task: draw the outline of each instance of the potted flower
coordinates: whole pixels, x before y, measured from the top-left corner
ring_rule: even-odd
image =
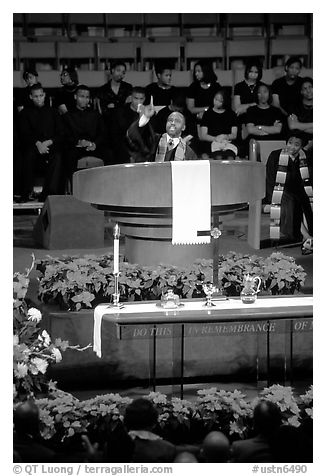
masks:
[[[215,387],[209,389],[201,390],[197,392],[199,396],[196,403],[196,411],[195,418],[202,420],[206,433],[213,430],[217,430],[221,431],[227,435],[233,440],[246,437],[252,416],[252,407],[250,403],[245,400],[246,396],[241,392],[237,390],[231,391],[219,390]]]

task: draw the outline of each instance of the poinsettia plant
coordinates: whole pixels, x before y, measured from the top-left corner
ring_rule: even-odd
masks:
[[[299,405],[301,412],[302,419],[303,418],[308,418],[306,417],[313,419],[313,385],[311,385],[309,389],[302,395],[300,395]]]
[[[114,290],[113,264],[112,255],[86,255],[82,257],[74,256],[64,256],[59,259],[48,256],[38,262],[37,268],[41,273],[39,291],[39,298],[46,303],[55,303],[70,310],[77,310],[94,306],[101,302],[110,301]],[[212,260],[201,259],[188,266],[179,267],[161,264],[154,267],[142,266],[125,262],[120,262],[119,289],[121,301],[158,300],[170,288],[181,298],[203,297],[202,284],[212,282],[213,274]],[[267,258],[230,252],[224,256],[220,256],[219,263],[219,279],[223,294],[230,296],[236,296],[240,294],[243,284],[244,276],[248,274],[261,277],[262,282],[262,291],[268,294],[290,294],[299,291],[304,282],[306,274],[301,266],[296,264],[294,259],[279,252],[272,254]]]
[[[282,413],[283,423],[300,426],[303,421],[299,414],[299,406],[302,415],[312,415],[312,387],[303,395],[295,397],[292,387],[284,387],[279,384],[262,390],[257,398],[252,400],[246,395],[238,390],[230,391],[214,388],[199,390],[196,398],[190,402],[176,398],[170,398],[166,395],[158,392],[152,392],[144,397],[151,400],[158,412],[158,425],[155,431],[163,436],[168,436],[169,441],[177,441],[178,434],[181,442],[194,442],[201,441],[206,434],[213,430],[220,430],[232,440],[246,438],[251,434],[253,427],[253,410],[258,401],[262,399],[273,401],[278,405]],[[43,438],[58,443],[66,442],[77,434],[85,432],[96,435],[97,442],[102,432],[103,442],[116,425],[123,422],[126,407],[133,399],[116,394],[100,395],[88,400],[79,400],[70,394],[57,389],[50,381],[48,397],[34,400],[40,410],[41,433]]]
[[[29,307],[26,297],[29,284],[29,275],[33,268],[35,259],[33,254],[33,261],[31,267],[24,273],[15,272],[13,279],[13,361],[14,387],[14,397],[18,399],[30,397],[47,389],[48,379],[46,375],[47,368],[50,364],[59,362],[63,359],[61,352],[69,348],[79,350],[85,350],[77,346],[70,346],[68,341],[64,341],[57,337],[53,343],[46,329],[42,329],[42,314],[39,309],[33,307]]]
[[[282,386],[278,384],[275,384],[262,390],[259,395],[259,398],[265,400],[270,401],[278,405],[282,415],[282,423],[291,425],[297,427],[300,425],[300,409],[298,405],[297,401],[294,395],[292,387]],[[256,403],[256,399],[253,402],[254,406]]]
[[[251,418],[252,418],[253,410],[251,403],[246,400],[246,395],[237,390],[231,391],[219,390],[215,387],[198,391],[198,398],[196,406],[197,418],[204,420],[208,430],[214,429],[218,429],[226,434],[232,435],[234,434],[242,438],[246,436]]]

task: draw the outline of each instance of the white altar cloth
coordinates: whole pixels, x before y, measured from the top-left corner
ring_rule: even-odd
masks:
[[[190,300],[192,301],[183,301],[184,306],[177,309],[164,309],[158,306],[153,302],[125,303],[124,308],[118,309],[111,307],[107,304],[101,304],[96,307],[94,311],[93,349],[96,353],[98,357],[102,357],[101,342],[101,327],[103,315],[110,314],[120,314],[120,315],[136,313],[175,312],[181,313],[185,311],[190,311],[203,310],[204,301]],[[313,296],[299,296],[297,297],[275,297],[260,299],[258,298],[254,304],[243,304],[240,299],[230,299],[223,301],[214,301],[215,306],[213,311],[220,310],[230,310],[250,308],[263,309],[274,307],[283,308],[301,306],[305,305],[309,306],[313,305]]]

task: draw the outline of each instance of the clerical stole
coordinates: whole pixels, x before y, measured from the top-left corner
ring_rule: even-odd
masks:
[[[273,190],[270,213],[270,238],[273,240],[280,240],[280,223],[281,217],[282,199],[287,175],[287,171],[290,158],[288,152],[283,149],[280,154],[274,189]],[[299,161],[300,173],[303,183],[305,191],[309,199],[312,208],[313,203],[313,192],[308,168],[307,163],[306,156],[303,150],[300,150],[299,155]]]

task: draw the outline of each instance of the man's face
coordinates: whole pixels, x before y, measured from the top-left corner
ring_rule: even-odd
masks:
[[[122,65],[117,65],[116,67],[111,70],[111,77],[114,81],[119,82],[121,82],[123,79],[125,75],[126,71],[125,67]]]
[[[84,110],[88,107],[90,100],[90,94],[88,90],[78,90],[76,96],[75,94],[76,103],[76,107],[79,109]]]
[[[259,103],[263,104],[267,104],[269,99],[269,91],[267,87],[263,86],[260,86],[257,94]]]
[[[166,125],[166,131],[169,135],[169,136],[173,138],[176,137],[180,137],[182,132],[185,130],[185,120],[183,115],[177,112],[172,112],[168,117]]]
[[[72,81],[70,76],[68,72],[67,71],[63,71],[60,76],[60,80],[62,85],[68,85],[72,84]]]
[[[203,73],[202,69],[200,65],[196,65],[194,72],[195,73],[195,77],[197,81],[201,81],[203,77]]]
[[[137,112],[138,110],[138,105],[142,105],[144,103],[145,99],[145,94],[136,92],[133,92],[131,98],[131,109],[132,109]]]
[[[287,143],[287,149],[290,155],[296,157],[300,150],[302,146],[302,142],[301,139],[294,137],[290,137]]]
[[[170,69],[164,69],[161,74],[158,74],[157,76],[160,83],[161,84],[167,86],[168,86],[171,84],[172,72]]]
[[[294,63],[293,63],[289,66],[286,69],[286,73],[289,79],[296,79],[299,75],[301,70],[301,66],[300,63],[296,62]]]
[[[301,92],[303,99],[310,100],[314,99],[313,98],[313,85],[309,82],[304,82],[301,87]]]
[[[223,95],[219,93],[217,93],[214,98],[213,102],[214,104],[214,108],[217,109],[223,108],[224,98],[223,100]]]
[[[43,89],[36,89],[38,90],[33,90],[31,94],[30,93],[30,98],[35,106],[37,107],[41,107],[44,106],[45,98],[45,91],[44,93]]]
[[[26,78],[25,81],[27,85],[27,86],[31,87],[33,85],[37,83],[37,77],[34,75],[30,73],[29,73]]]

